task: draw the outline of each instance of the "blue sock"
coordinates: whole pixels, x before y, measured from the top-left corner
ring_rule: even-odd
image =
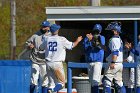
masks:
[[[136,93],[140,93],[140,87],[137,87]]]
[[[99,93],[99,86],[94,86],[92,87],[91,88],[91,93]]]
[[[118,93],[126,93],[126,90],[124,86],[123,86],[119,88],[118,89]]]
[[[42,93],[48,93],[48,88],[46,87],[42,87]]]
[[[126,93],[133,93],[133,88],[126,88]]]
[[[121,89],[122,93],[126,93],[126,90],[124,86],[122,86]]]
[[[111,93],[111,88],[110,87],[106,87],[105,86],[104,91],[103,93]]]
[[[56,84],[56,85],[53,90],[55,92],[60,91],[58,90],[62,89],[62,84]]]
[[[34,92],[36,85],[30,85],[30,93],[34,93]]]

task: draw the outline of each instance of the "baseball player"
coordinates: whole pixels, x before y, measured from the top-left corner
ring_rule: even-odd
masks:
[[[137,62],[137,69],[136,73],[137,83],[137,93],[140,93],[140,34],[138,37],[139,41],[137,46],[136,49],[138,51],[136,60]]]
[[[116,92],[121,93],[126,93],[125,87],[123,85],[122,76],[123,66],[122,61],[123,63],[123,43],[119,35],[121,32],[121,24],[117,22],[112,22],[107,26],[106,30],[111,30],[112,37],[109,41],[109,44],[110,54],[106,59],[108,62],[108,66],[105,72],[103,79],[104,91],[102,92],[107,93],[111,93],[111,85],[113,78],[115,82],[116,83],[114,83],[118,91]]]
[[[123,80],[124,84],[126,87],[126,93],[133,93],[134,89],[134,85],[135,81],[133,80],[135,80],[134,75],[135,77],[134,72],[134,68],[129,68],[131,69],[125,68],[123,71]],[[128,55],[124,60],[124,62],[134,63],[134,54],[133,49],[130,49],[129,45],[130,47],[130,43],[132,47],[133,43],[131,40],[132,39],[127,38],[124,42],[125,47],[128,51]],[[124,57],[126,54],[124,53]],[[124,52],[126,51],[122,51]]]
[[[46,71],[45,56],[45,50],[40,50],[39,48],[43,41],[44,36],[46,36],[46,37],[50,35],[50,31],[49,33],[50,27],[50,23],[48,21],[44,21],[43,23],[42,21],[41,28],[41,29],[29,38],[26,42],[26,46],[27,46],[29,50],[31,50],[30,58],[32,62],[32,67],[31,82],[30,89],[30,93],[34,93],[34,91],[38,84],[38,80],[40,76],[40,78],[42,87],[42,93],[46,93],[44,92],[46,88],[45,88],[47,84],[48,80],[48,78],[46,76]]]
[[[99,24],[95,24],[93,28],[93,29],[92,33],[86,35],[86,38],[85,38],[83,43],[85,51],[86,61],[89,65],[88,71],[89,79],[91,83],[91,93],[99,93],[99,84],[101,76],[102,64],[103,64],[104,52],[103,46],[105,45],[105,37],[101,35],[100,34],[102,30],[102,26]]]
[[[135,93],[140,93],[140,87],[139,89],[140,85],[140,76],[139,72],[140,70],[139,61],[140,47],[139,42],[138,45],[135,50],[133,47],[132,41],[129,40],[129,39],[125,42],[125,46],[128,47],[126,48],[130,50],[130,52],[129,56],[126,60],[126,61],[131,62],[133,63],[134,61],[134,55],[136,55],[137,59],[136,60],[138,64],[137,67],[136,75],[137,79],[137,83],[136,84],[137,88],[137,92]],[[134,72],[134,68],[131,68],[130,71],[130,76],[129,81],[125,81],[129,83],[128,84],[127,93],[133,93],[134,88],[133,90],[134,86],[134,75],[135,77]]]
[[[48,74],[47,75],[49,79],[49,83],[47,87],[49,87],[46,89],[50,90],[51,88],[51,91],[56,92],[63,88],[65,84],[65,77],[64,70],[62,62],[66,61],[65,60],[66,54],[66,49],[69,49],[70,50],[76,46],[77,46],[78,43],[82,40],[82,36],[79,36],[75,42],[71,42],[66,39],[65,37],[61,36],[58,35],[59,31],[60,27],[61,29],[60,25],[54,24],[52,26],[51,24],[50,30],[52,34],[52,36],[48,37],[47,38],[40,48],[40,49],[44,49],[46,50],[45,52],[45,56],[47,67],[48,65],[47,70]],[[47,93],[48,93],[48,91],[44,92]]]

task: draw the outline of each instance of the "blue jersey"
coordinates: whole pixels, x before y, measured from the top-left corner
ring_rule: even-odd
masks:
[[[89,41],[87,37],[84,39],[83,45],[85,50],[85,54],[86,62],[103,62],[104,56],[104,51],[101,47],[97,47],[93,46],[92,41],[93,40]],[[101,44],[102,45],[100,46],[105,45],[105,37],[100,35],[99,36]]]

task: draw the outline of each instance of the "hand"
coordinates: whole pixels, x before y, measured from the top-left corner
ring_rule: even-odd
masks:
[[[77,46],[79,42],[83,39],[82,36],[79,36],[74,43],[73,48]]]
[[[32,49],[34,48],[34,45],[32,44],[30,44],[29,48]]]
[[[114,69],[115,67],[115,63],[110,63],[110,69]]]
[[[79,36],[77,39],[78,43],[79,42],[84,38],[81,36]]]
[[[132,48],[132,44],[127,42],[125,42],[125,47],[130,50]]]
[[[90,42],[91,39],[92,41],[93,36],[91,33],[86,35]]]

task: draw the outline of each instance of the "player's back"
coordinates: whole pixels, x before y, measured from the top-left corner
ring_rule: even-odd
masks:
[[[70,42],[64,37],[56,35],[54,35],[47,38],[47,45],[46,50],[47,50],[45,54],[46,57],[44,58],[48,61],[54,62],[57,61],[64,61],[66,56],[66,49],[71,49],[73,44],[74,43]]]

